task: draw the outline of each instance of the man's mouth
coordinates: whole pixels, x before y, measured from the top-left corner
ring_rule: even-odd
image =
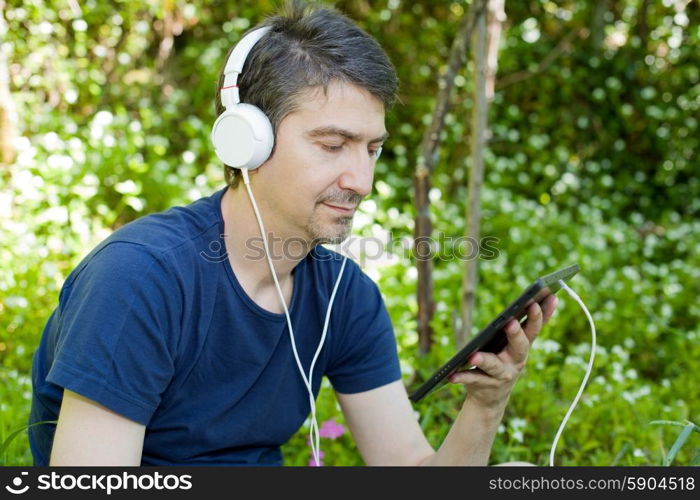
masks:
[[[355,212],[356,206],[345,207],[345,206],[331,204],[326,202],[323,202],[322,204],[343,214],[348,215],[349,215]]]

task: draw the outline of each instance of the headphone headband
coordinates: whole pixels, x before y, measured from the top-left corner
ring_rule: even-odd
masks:
[[[237,80],[238,76],[241,72],[248,55],[254,46],[271,28],[267,26],[252,31],[243,37],[237,44],[229,57],[224,70],[224,80],[220,95],[221,95],[221,103],[226,110],[231,106],[240,103],[239,90],[237,84]]]

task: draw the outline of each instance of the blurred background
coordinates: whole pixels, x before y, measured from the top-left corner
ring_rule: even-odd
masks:
[[[569,282],[591,310],[599,333],[596,363],[589,384],[557,447],[558,465],[689,465],[700,461],[700,421],[700,163],[698,159],[700,91],[700,10],[698,2],[685,0],[506,0],[494,94],[488,112],[490,135],[486,144],[481,202],[481,235],[497,238],[497,256],[479,260],[474,315],[475,329],[483,326],[537,276],[576,261],[582,271]],[[31,465],[25,427],[31,398],[31,358],[66,276],[89,250],[118,227],[148,213],[191,202],[224,186],[223,173],[209,142],[217,78],[227,50],[276,6],[273,1],[0,0],[0,465]],[[471,5],[465,1],[343,0],[333,3],[378,40],[400,73],[400,102],[387,116],[388,140],[376,169],[374,195],[361,205],[353,233],[359,237],[412,238],[414,223],[413,179],[421,140],[432,118],[440,79],[445,73],[452,42]],[[493,448],[492,461],[522,460],[546,466],[553,437],[578,388],[590,353],[590,331],[586,318],[574,300],[560,292],[560,307],[533,347],[525,373],[516,386]],[[407,252],[398,253],[364,266],[380,286],[395,326],[405,383],[413,389],[455,352],[455,312],[461,308],[462,259],[434,260],[434,342],[428,354],[418,352],[415,262]],[[434,233],[459,238],[465,232],[474,94],[474,62],[470,53],[456,73],[429,196]],[[322,440],[325,465],[362,465],[330,387],[320,395],[319,412],[329,431]],[[464,399],[463,388],[447,386],[414,406],[431,444],[439,447]],[[310,454],[304,428],[283,448],[287,465],[307,465]]]

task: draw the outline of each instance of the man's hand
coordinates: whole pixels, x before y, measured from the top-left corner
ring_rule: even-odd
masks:
[[[501,409],[505,407],[513,386],[518,378],[525,364],[530,347],[543,325],[553,315],[558,299],[552,294],[543,303],[542,309],[538,303],[533,303],[527,311],[527,319],[523,328],[517,320],[513,319],[506,325],[505,330],[508,337],[508,345],[499,353],[477,352],[471,356],[468,362],[477,369],[458,372],[450,376],[449,380],[454,383],[460,383],[466,386],[468,390],[468,400],[484,408],[493,409]]]

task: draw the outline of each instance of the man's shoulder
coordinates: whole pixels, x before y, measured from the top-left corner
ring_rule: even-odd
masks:
[[[216,212],[215,199],[220,199],[219,193],[200,199],[186,206],[175,206],[165,211],[146,215],[121,227],[94,247],[82,260],[71,273],[66,282],[70,283],[88,268],[99,279],[116,278],[120,276],[124,279],[137,276],[143,278],[146,273],[158,275],[186,274],[188,269],[195,270],[197,261],[201,260],[200,251],[205,251],[215,239],[218,243],[219,219]]]
[[[221,191],[210,196],[201,198],[193,203],[183,206],[174,206],[165,211],[149,214],[139,218],[123,226],[110,235],[102,244],[108,244],[117,242],[128,243],[140,246],[145,251],[154,255],[162,255],[185,245],[201,245],[202,241],[196,241],[211,233],[218,233],[220,223],[219,204]]]

